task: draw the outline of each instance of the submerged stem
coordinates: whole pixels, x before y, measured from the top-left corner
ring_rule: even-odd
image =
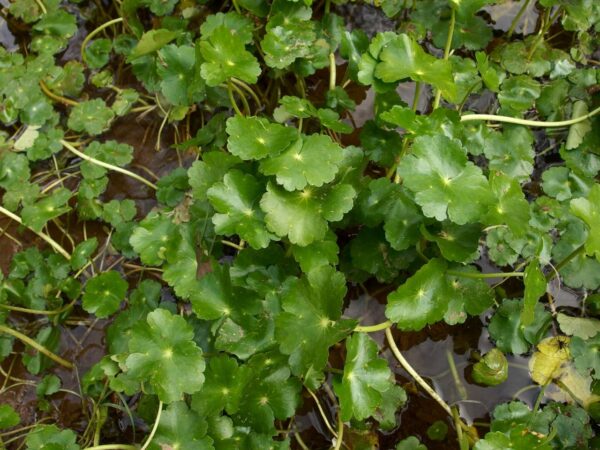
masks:
[[[57,363],[71,370],[74,367],[72,363],[66,360],[55,354],[37,342],[26,335],[4,325],[0,325],[0,333],[8,334],[18,339],[27,345],[33,348],[43,354]]]

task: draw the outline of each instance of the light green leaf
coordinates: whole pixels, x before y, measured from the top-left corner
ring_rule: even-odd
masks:
[[[209,38],[200,42],[199,45],[200,52],[205,61],[201,65],[201,75],[209,86],[216,86],[234,77],[251,84],[256,83],[261,72],[260,66],[256,58],[249,52],[245,48],[245,44],[241,37],[232,30],[223,25],[213,30]]]
[[[280,155],[272,157],[261,162],[261,170],[266,175],[275,175],[278,183],[284,186],[286,190],[290,191],[303,189],[308,185],[319,187],[333,180],[343,159],[343,149],[328,136],[313,134],[298,140]]]
[[[266,214],[265,218],[268,229],[280,236],[288,236],[291,243],[301,246],[305,246],[322,239],[326,234],[328,227],[328,222],[333,222],[341,220],[346,212],[351,210],[356,192],[350,184],[339,184],[332,186],[324,186],[320,188],[306,188],[302,191],[288,192],[269,182],[267,186],[267,191],[260,202],[260,206]]]
[[[165,411],[162,412],[156,433],[149,448],[151,450],[162,450],[166,448],[170,448],[174,449],[179,448],[188,450],[211,450],[214,448],[212,444],[212,439],[206,435],[208,427],[206,419],[194,411],[189,409],[184,401],[172,403]]]
[[[2,404],[0,407],[0,429],[10,428],[19,424],[21,420],[19,415],[10,405],[6,404]]]
[[[174,31],[158,28],[160,29],[153,29],[146,32],[142,35],[139,41],[128,56],[126,61],[130,62],[140,57],[154,52],[160,49],[177,37],[177,33]]]
[[[64,214],[71,209],[68,204],[69,199],[71,198],[72,192],[65,188],[58,188],[48,196],[34,203],[24,207],[21,213],[24,224],[37,232],[41,231],[47,222]]]
[[[32,431],[27,434],[25,441],[27,450],[78,450],[81,448],[76,443],[77,436],[72,430],[68,429],[61,430],[56,425],[37,425]]]
[[[379,57],[380,61],[375,68],[375,76],[385,82],[395,82],[406,78],[427,83],[441,90],[444,97],[453,98],[456,92],[456,87],[453,80],[452,66],[449,61],[438,59],[425,52],[416,41],[405,34],[399,34],[392,39],[383,47]]]
[[[570,206],[571,212],[585,223],[589,229],[588,237],[585,242],[585,248],[587,255],[596,257],[600,261],[600,184],[595,183],[590,190],[587,198],[578,198],[570,201]]]
[[[97,135],[102,133],[108,129],[115,116],[114,112],[108,107],[102,99],[92,99],[94,100],[84,101],[79,103],[71,109],[67,124],[70,129],[77,132],[85,132],[90,135]]]
[[[528,224],[530,217],[530,207],[520,186],[517,180],[508,176],[501,172],[492,172],[489,177],[490,187],[497,200],[490,205],[488,212],[485,216],[484,223],[490,226],[499,225],[507,225],[511,232],[516,236],[520,237],[524,235],[528,229]]]
[[[273,123],[263,118],[253,117],[245,117],[235,116],[227,120],[228,148],[232,154],[246,160],[254,159],[257,160],[262,159],[268,156],[276,156],[286,149],[290,144],[296,140],[297,134],[297,130],[293,128]]]
[[[576,336],[583,339],[587,339],[592,337],[599,333],[600,333],[600,320],[594,318],[578,317],[572,317],[562,313],[558,313],[556,317],[562,332],[569,336]]]
[[[156,213],[150,213],[147,217],[140,222],[138,227],[135,228],[130,239],[130,243],[134,250],[139,254],[143,263],[148,265],[155,266],[162,264],[166,257],[165,254],[168,248],[174,247],[176,226],[170,217]]]

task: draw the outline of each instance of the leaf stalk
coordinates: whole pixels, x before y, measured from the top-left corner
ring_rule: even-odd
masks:
[[[85,55],[85,50],[90,40],[99,33],[105,29],[115,24],[123,22],[125,20],[121,17],[118,17],[103,24],[98,27],[86,36],[82,43],[80,52],[81,56],[81,60],[87,65],[87,59]]]
[[[29,227],[26,227],[29,229],[50,245],[55,251],[63,256],[68,260],[71,260],[71,255],[59,244],[55,240],[45,233],[37,231]],[[0,207],[0,212],[18,223],[24,225],[22,220],[20,217],[1,206]]]
[[[157,190],[157,186],[151,182],[140,176],[132,172],[114,165],[104,162],[89,156],[84,153],[79,151],[71,144],[64,140],[59,141],[63,146],[65,148],[72,153],[85,160],[99,166],[128,176],[136,180],[141,182],[154,190]]]
[[[404,370],[412,376],[420,387],[424,390],[451,416],[453,416],[451,408],[423,378],[418,373],[408,362],[404,357],[398,348],[394,340],[391,329],[387,328],[385,332],[388,343],[392,352]]]
[[[364,326],[360,326],[355,327],[354,331],[357,332],[362,332],[367,333],[376,332],[388,329],[389,328],[393,325],[391,321],[390,322],[389,320],[382,323],[374,325]]]
[[[600,106],[589,113],[572,119],[561,121],[540,121],[521,119],[508,116],[485,114],[469,114],[461,116],[460,122],[473,121],[491,121],[504,123],[508,123],[533,127],[554,128],[570,126],[586,120],[600,113]]]

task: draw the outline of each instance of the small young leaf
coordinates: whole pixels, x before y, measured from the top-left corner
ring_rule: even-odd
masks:
[[[97,275],[89,280],[86,285],[82,300],[83,307],[87,312],[95,314],[99,318],[104,318],[109,316],[118,310],[121,303],[124,299],[128,288],[128,284],[117,271],[109,271]]]
[[[220,26],[213,30],[209,38],[204,41],[200,41],[199,46],[200,52],[205,61],[201,66],[201,75],[209,86],[216,86],[234,77],[251,84],[256,83],[261,72],[261,68],[256,59],[252,54],[245,49],[245,43],[235,31],[230,29],[225,26]]]

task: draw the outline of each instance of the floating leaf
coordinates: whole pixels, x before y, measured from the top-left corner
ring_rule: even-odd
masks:
[[[508,379],[508,362],[505,356],[500,350],[494,348],[482,356],[484,357],[474,365],[472,375],[474,381],[480,384],[490,386],[495,386],[502,383]]]

